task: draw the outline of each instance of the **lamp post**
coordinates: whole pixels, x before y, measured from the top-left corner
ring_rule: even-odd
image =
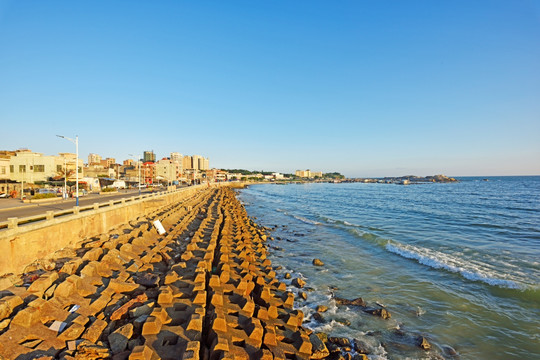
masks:
[[[141,167],[139,153],[137,161],[138,173],[138,187],[139,197],[141,194],[141,185],[140,176],[141,176],[140,169],[141,171],[140,167]],[[136,155],[130,154],[127,155],[131,156],[135,156]]]
[[[59,135],[56,135],[56,136],[67,140],[75,144],[76,148],[76,206],[79,206],[79,185],[78,166],[78,136],[77,134],[74,141],[74,139]]]
[[[67,160],[65,156],[64,157],[64,189],[62,197],[63,197],[63,200],[67,199],[67,164]]]

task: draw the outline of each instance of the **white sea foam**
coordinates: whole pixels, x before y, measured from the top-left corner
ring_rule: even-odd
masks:
[[[494,267],[478,262],[467,261],[461,258],[423,247],[404,244],[388,241],[385,248],[389,251],[405,258],[416,260],[419,263],[437,269],[442,269],[459,274],[466,279],[473,281],[480,281],[493,286],[515,289],[524,289],[525,287],[516,280],[512,280],[508,279],[509,275],[497,272]]]
[[[321,223],[313,220],[311,220],[301,216],[293,215],[294,218],[308,224],[318,225],[322,225]]]

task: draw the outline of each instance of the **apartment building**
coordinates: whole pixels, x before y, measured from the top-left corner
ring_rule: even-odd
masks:
[[[155,180],[163,180],[168,182],[172,182],[176,181],[181,177],[182,169],[180,163],[171,160],[166,158],[160,160],[155,163]]]
[[[9,178],[18,182],[24,181],[25,182],[34,183],[37,181],[46,181],[50,178],[63,174],[64,168],[71,169],[75,169],[76,165],[76,155],[72,153],[60,153],[59,156],[50,156],[39,153],[31,152],[33,151],[25,149],[16,151],[15,156],[10,157],[9,162]],[[83,159],[79,159],[77,168],[81,179],[83,175]],[[75,178],[76,174],[74,173],[69,179]]]
[[[91,152],[88,156],[88,165],[93,165],[102,163],[101,162],[102,158],[100,155],[92,153]]]

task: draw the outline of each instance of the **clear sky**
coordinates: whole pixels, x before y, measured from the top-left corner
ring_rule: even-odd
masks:
[[[54,135],[79,136],[81,157],[86,160],[90,152],[123,160],[130,154],[153,149],[160,158],[173,152],[208,156],[212,167],[289,172],[299,169],[338,171],[350,177],[445,174],[450,175],[517,175],[540,174],[540,0],[374,1],[12,1],[0,0],[0,149],[14,150],[23,147],[47,154],[74,151],[74,145]]]

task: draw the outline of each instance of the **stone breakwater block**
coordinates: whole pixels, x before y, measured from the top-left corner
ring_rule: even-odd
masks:
[[[33,282],[26,291],[37,296],[42,297],[45,292],[58,278],[58,274],[56,272],[45,274]]]
[[[166,286],[160,288],[160,292],[157,301],[159,305],[170,304],[173,302],[174,298],[173,292],[171,288],[172,287]]]
[[[155,335],[159,333],[162,327],[162,323],[160,319],[153,316],[149,316],[151,317],[148,317],[143,326],[141,335],[145,336],[150,335]]]
[[[69,327],[62,332],[58,337],[58,340],[66,341],[75,340],[79,338],[81,334],[85,331],[85,327],[82,325],[76,323],[72,323]]]
[[[108,325],[108,323],[103,320],[97,319],[90,325],[90,326],[82,336],[82,338],[88,340],[92,343],[96,343],[99,338],[104,330]]]
[[[10,295],[12,296],[7,296],[0,299],[0,320],[2,320],[8,318],[17,307],[23,304],[23,301],[21,297],[14,295]]]
[[[76,359],[107,359],[111,357],[111,352],[106,347],[96,344],[91,344],[88,340],[84,340],[77,345],[77,355]]]
[[[98,261],[103,254],[103,249],[98,247],[90,250],[85,253],[82,258],[83,260],[94,261]]]
[[[92,295],[96,293],[96,287],[89,281],[84,280],[76,275],[71,275],[58,285],[55,290],[54,294],[55,298],[56,296],[68,298],[73,294],[76,293],[83,297]]]
[[[132,308],[136,307],[137,305],[142,303],[148,300],[147,295],[144,293],[129,301],[113,312],[113,313],[110,317],[111,320],[119,320],[127,316],[128,311]]]
[[[139,289],[139,285],[138,284],[125,282],[114,279],[111,279],[108,286],[108,289],[110,289],[116,293],[124,293],[131,292],[137,289]]]
[[[136,275],[136,280],[135,280],[137,284],[147,287],[157,287],[159,284],[159,277],[157,274],[147,273],[140,273]]]
[[[36,308],[32,307],[28,307],[18,312],[12,320],[11,325],[18,325],[25,328],[29,328],[35,325],[40,323],[41,315],[40,310]]]
[[[129,310],[129,316],[132,318],[137,318],[143,315],[150,315],[154,307],[154,301],[147,303]]]
[[[133,334],[133,325],[129,323],[114,331],[113,333],[108,336],[108,339],[111,351],[115,354],[117,354],[123,351],[127,348],[128,343],[131,338]]]
[[[81,258],[77,258],[64,263],[64,264],[60,270],[60,272],[68,274],[75,274],[75,273],[83,263],[83,261]]]
[[[197,360],[199,359],[200,347],[200,342],[198,341],[189,341],[187,344],[186,349],[183,355],[182,360]]]

